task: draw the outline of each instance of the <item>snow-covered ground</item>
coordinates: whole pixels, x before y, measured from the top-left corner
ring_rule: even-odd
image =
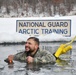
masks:
[[[0,18],[0,43],[5,42],[19,42],[26,41],[28,37],[29,37],[31,36],[27,35],[16,32],[16,20],[56,20],[69,19],[71,20],[71,37],[64,37],[61,35],[55,34],[53,33],[49,35],[44,36],[40,35],[38,38],[41,40],[39,41],[57,41],[61,40],[59,41],[64,40],[68,41],[76,35],[76,24],[75,26],[76,22],[76,16],[69,16],[61,17],[57,15],[54,17],[33,17],[29,18],[31,17],[25,18]]]

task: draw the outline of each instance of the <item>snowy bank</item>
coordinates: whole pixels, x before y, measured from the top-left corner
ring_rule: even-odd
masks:
[[[0,43],[21,43],[26,41],[30,36],[19,33],[12,33],[14,34],[6,33],[0,33]],[[43,37],[42,35],[36,38],[40,38],[38,39],[42,42],[47,42],[60,41],[69,41],[74,37],[64,37],[61,35],[56,34],[52,33],[52,34],[44,36]]]

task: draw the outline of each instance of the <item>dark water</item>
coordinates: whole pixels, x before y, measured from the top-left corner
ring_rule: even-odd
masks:
[[[75,66],[76,62],[76,49],[75,51],[76,47],[76,43],[73,43],[72,47],[73,45],[73,47],[72,51],[70,51],[66,54],[61,56],[61,59],[58,61],[61,61],[53,64],[39,65],[32,65],[34,64],[27,65],[26,63],[22,63],[20,62],[14,61],[14,64],[13,65],[9,65],[6,63],[4,61],[5,58],[8,57],[9,54],[14,54],[23,50],[24,50],[24,45],[13,45],[5,46],[1,45],[0,48],[0,75],[68,75],[66,74],[71,75],[76,75],[76,64]],[[62,42],[58,43],[41,43],[40,46],[41,49],[45,49],[50,51],[52,53],[56,51],[59,46]]]

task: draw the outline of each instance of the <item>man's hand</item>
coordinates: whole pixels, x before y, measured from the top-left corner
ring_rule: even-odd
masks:
[[[9,55],[8,57],[9,63],[12,63],[13,61],[14,55]]]
[[[29,55],[26,59],[27,63],[33,63],[33,60],[34,58],[30,56]]]

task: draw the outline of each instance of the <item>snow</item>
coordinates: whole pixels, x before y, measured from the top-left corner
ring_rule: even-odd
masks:
[[[47,35],[45,36],[41,35],[38,37],[40,41],[63,41],[61,40],[67,41],[71,40],[76,34],[76,24],[75,26],[76,22],[76,16],[69,16],[61,17],[58,15],[54,16],[56,17],[35,17],[21,18],[0,18],[0,43],[5,42],[19,42],[26,41],[28,37],[29,37],[31,36],[19,33],[16,32],[16,20],[58,20],[65,19],[63,20],[68,19],[72,20],[71,21],[71,37],[63,37],[62,35],[51,33],[53,34]]]
[[[3,32],[1,33],[0,34],[0,43],[7,42],[21,42],[26,41],[29,36],[27,35],[20,34],[16,32],[17,33],[11,33],[13,34]]]
[[[58,34],[52,33],[51,35],[49,34],[45,36],[42,35],[38,37],[40,41],[67,41],[71,40],[71,36],[70,38],[66,37],[62,37],[64,36]]]

